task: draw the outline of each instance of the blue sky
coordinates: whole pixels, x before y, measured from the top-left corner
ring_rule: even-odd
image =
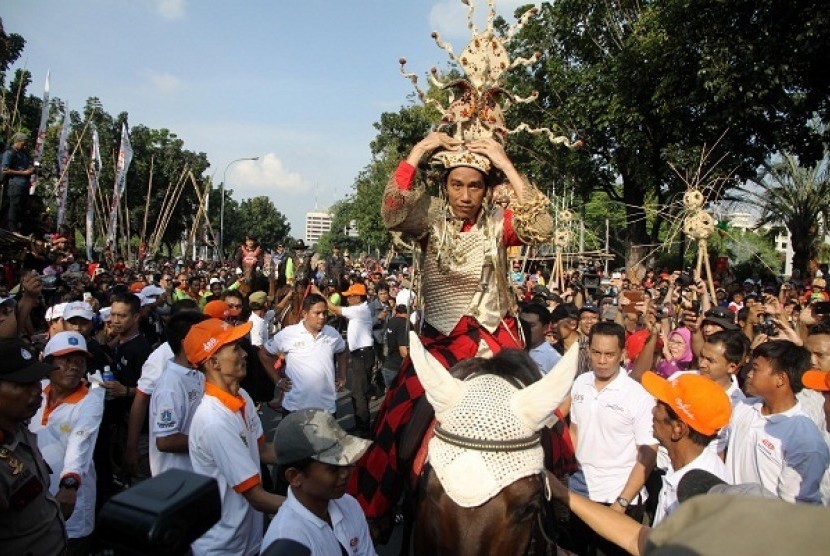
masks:
[[[69,103],[71,109],[80,109],[89,96],[99,96],[110,115],[128,111],[131,122],[171,130],[185,141],[186,148],[207,153],[218,184],[228,163],[236,158],[259,156],[259,161],[235,163],[227,172],[227,181],[237,199],[267,194],[288,218],[295,238],[304,235],[304,214],[316,206],[325,207],[351,194],[354,178],[370,160],[369,143],[375,136],[373,125],[384,111],[394,111],[408,102],[412,84],[398,74],[398,58],[407,57],[409,70],[424,75],[433,65],[443,66],[448,59],[429,36],[435,29],[460,52],[469,38],[465,6],[456,0],[5,0],[1,16],[6,32],[20,33],[28,43],[16,67],[26,67],[34,74],[31,92],[40,96],[47,69],[51,69],[51,92]],[[511,21],[515,7],[532,2],[500,0],[496,9]],[[478,26],[484,26],[485,0],[476,1]]]

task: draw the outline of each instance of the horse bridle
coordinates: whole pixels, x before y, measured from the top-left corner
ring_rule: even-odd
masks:
[[[434,433],[435,437],[449,444],[457,447],[479,451],[500,452],[510,452],[526,450],[533,448],[540,444],[540,433],[535,433],[530,436],[518,439],[508,440],[484,440],[467,437],[451,433],[443,429],[440,425],[436,424],[434,428]]]
[[[468,437],[449,432],[442,428],[440,424],[436,423],[434,430],[434,436],[446,443],[457,447],[479,451],[496,452],[512,452],[532,449],[540,444],[541,433],[537,432],[529,436],[523,438],[508,440],[486,440]],[[500,376],[509,382],[518,389],[524,388],[524,384],[514,377],[508,376]],[[464,379],[466,381],[480,374],[481,373],[473,373]]]

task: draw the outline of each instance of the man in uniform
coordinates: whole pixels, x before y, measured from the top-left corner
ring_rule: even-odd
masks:
[[[1,168],[2,172],[7,178],[9,203],[8,218],[8,230],[15,232],[21,232],[24,224],[27,220],[29,197],[30,179],[35,170],[32,160],[24,150],[29,137],[22,133],[15,133],[11,141],[12,147],[3,153]]]
[[[38,362],[36,355],[19,339],[0,339],[0,360],[4,361],[0,368],[0,545],[4,554],[61,554],[66,548],[66,535],[63,508],[49,491],[50,473],[37,446],[36,436],[27,429],[26,422],[35,415],[42,402],[41,381],[51,369],[49,365]],[[72,514],[67,506],[66,512]]]

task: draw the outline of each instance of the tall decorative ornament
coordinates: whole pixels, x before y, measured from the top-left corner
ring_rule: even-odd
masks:
[[[35,146],[34,155],[33,159],[36,165],[39,165],[41,161],[47,128],[48,120],[50,109],[49,101],[50,95],[50,72],[47,71],[41,114]],[[30,194],[34,194],[37,186],[38,178],[37,171],[30,176]]]
[[[133,156],[133,150],[131,145],[126,124],[125,122],[122,127],[121,141],[118,156],[114,189],[110,212],[106,243],[110,248],[114,247],[116,237],[118,214],[118,207],[126,185],[126,175]]]
[[[68,136],[71,125],[69,109],[65,106],[64,120],[59,138],[58,149],[58,164],[59,176],[57,192],[57,218],[56,223],[59,228],[65,224],[67,204],[69,175],[70,155],[68,148]]]
[[[102,163],[100,153],[99,137],[97,129],[93,128],[92,137],[92,143],[90,159],[90,165],[88,173],[88,188],[86,218],[86,251],[88,260],[92,260],[92,251],[94,240],[94,215],[95,199],[99,183],[99,179]]]

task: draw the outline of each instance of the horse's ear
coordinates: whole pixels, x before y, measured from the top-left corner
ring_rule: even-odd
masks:
[[[575,342],[555,366],[539,381],[513,394],[511,401],[511,408],[531,430],[537,431],[546,426],[552,426],[555,421],[554,412],[568,394],[574,379],[578,366],[579,343]]]
[[[424,389],[428,400],[437,414],[456,406],[461,396],[461,381],[452,377],[447,369],[423,347],[416,332],[410,331],[410,356],[417,375]]]

